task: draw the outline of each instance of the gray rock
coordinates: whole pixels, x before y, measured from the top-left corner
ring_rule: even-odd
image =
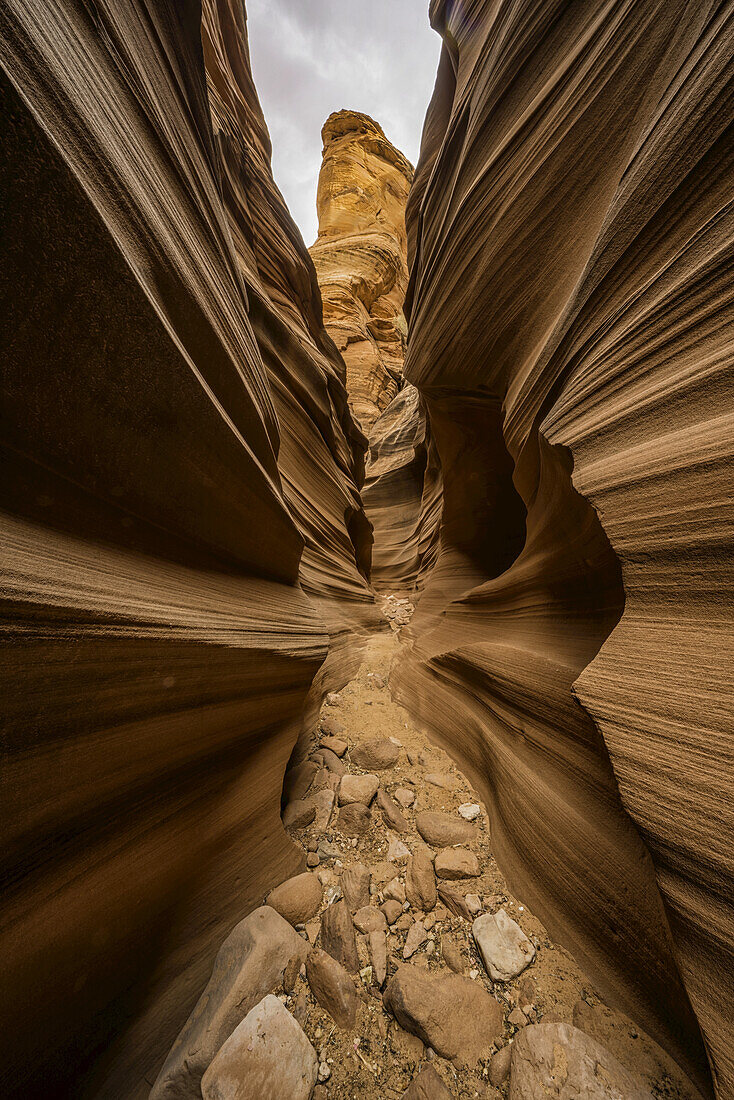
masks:
[[[409,903],[414,909],[427,912],[433,909],[437,900],[436,880],[434,872],[433,862],[428,851],[423,846],[419,846],[409,858],[406,871],[405,894]]]
[[[359,803],[367,807],[378,792],[379,778],[373,774],[356,775],[352,774],[345,774],[341,780],[338,793],[338,800],[340,805],[347,805],[353,803]]]
[[[342,853],[337,844],[330,840],[324,837],[318,842],[317,853],[321,861],[327,861],[333,859],[340,858]]]
[[[223,943],[216,957],[210,980],[171,1049],[150,1093],[150,1100],[201,1100],[201,1078],[219,1049],[251,1009],[281,984],[285,968],[295,956],[305,962],[308,946],[291,925],[272,908],[263,905],[238,924]]]
[[[473,936],[490,977],[496,981],[508,981],[520,974],[535,958],[536,951],[530,940],[526,937],[517,923],[508,916],[504,909],[500,909],[496,914],[484,914],[474,920],[472,927]]]
[[[512,1043],[509,1100],[536,1100],[541,1096],[550,1100],[652,1100],[651,1094],[640,1079],[631,1074],[612,1054],[584,1032],[564,1023],[550,1023],[529,1026],[520,1031]]]
[[[455,1059],[462,1064],[474,1066],[479,1059],[490,1057],[494,1040],[501,1035],[503,1024],[500,1006],[481,985],[454,974],[434,978],[416,966],[402,965],[388,981],[383,997],[383,1005],[404,1029],[419,1037],[441,1057]]]
[[[458,812],[463,819],[469,822],[476,820],[481,815],[481,808],[478,804],[468,803],[464,803],[458,807]]]
[[[309,1100],[317,1079],[318,1065],[316,1054],[299,1024],[275,996],[268,995],[252,1009],[223,1045],[203,1076],[200,1095],[205,1100],[281,1100],[286,1096],[291,1100]]]
[[[410,850],[399,837],[389,835],[387,859],[392,862],[401,862],[410,856]]]
[[[424,1065],[403,1094],[402,1100],[452,1100],[452,1094],[443,1082],[435,1068],[430,1065]]]
[[[272,890],[265,900],[267,904],[293,925],[304,923],[318,912],[321,905],[323,892],[321,883],[316,875],[308,871],[287,880]]]
[[[321,924],[321,939],[322,947],[326,951],[351,973],[355,974],[359,971],[360,966],[353,921],[345,901],[341,899],[328,907],[323,914]]]
[[[343,894],[349,908],[353,912],[369,904],[370,900],[370,881],[371,877],[370,870],[361,863],[356,863],[343,870],[341,878]]]
[[[386,826],[392,829],[396,832],[402,834],[408,831],[409,827],[408,823],[399,806],[388,793],[381,789],[377,793],[377,805],[381,812]]]
[[[366,771],[377,771],[393,767],[399,758],[400,748],[388,739],[373,739],[362,743],[351,750],[351,762],[356,766]]]
[[[435,873],[438,878],[448,880],[455,880],[478,877],[480,873],[479,863],[475,854],[467,849],[461,848],[445,848],[437,854],[435,860]]]
[[[427,844],[434,848],[443,848],[458,844],[470,844],[477,839],[475,827],[464,821],[445,813],[423,811],[416,815],[416,827]]]
[[[338,1027],[349,1030],[355,1028],[359,999],[353,980],[345,968],[326,951],[315,949],[309,954],[306,964],[306,977],[314,997],[318,1003],[332,1018]]]

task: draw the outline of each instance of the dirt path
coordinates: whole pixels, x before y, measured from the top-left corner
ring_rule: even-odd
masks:
[[[343,871],[359,863],[371,871],[370,904],[376,908],[384,903],[386,892],[400,894],[406,875],[406,849],[413,852],[424,843],[416,827],[416,815],[427,811],[447,814],[460,823],[459,807],[480,801],[451,760],[414,726],[405,710],[391,700],[386,681],[401,644],[395,627],[408,619],[413,607],[388,596],[383,605],[393,629],[371,639],[358,674],[338,695],[327,697],[319,722],[320,745],[347,742],[340,761],[329,755],[315,758],[326,766],[316,783],[338,790],[340,770],[359,775],[375,769],[357,766],[353,758],[359,746],[377,739],[389,739],[400,750],[395,764],[375,771],[382,790],[394,798],[397,791],[408,828],[401,834],[386,827],[381,809],[373,802],[368,826],[361,835],[349,836],[350,828],[342,829],[336,805],[328,823],[288,831],[307,850],[324,887],[324,910],[341,898]],[[624,1065],[641,1076],[655,1096],[680,1100],[694,1096],[671,1060],[626,1017],[608,1008],[570,956],[550,939],[540,922],[510,894],[493,858],[486,809],[481,803],[470,848],[479,860],[479,876],[445,883],[465,897],[466,918],[503,909],[521,928],[537,950],[533,963],[512,981],[492,982],[478,954],[470,920],[451,912],[440,899],[430,913],[417,912],[406,903],[387,931],[387,979],[402,964],[406,939],[418,919],[425,930],[425,940],[409,961],[430,974],[449,974],[449,963],[496,998],[503,1009],[503,1035],[495,1044],[496,1053],[508,1044],[522,1027],[541,1020],[573,1023],[603,1043]],[[303,970],[285,1002],[304,1028],[319,1056],[324,1079],[313,1094],[318,1098],[400,1098],[421,1066],[430,1061],[454,1097],[506,1097],[508,1080],[500,1080],[503,1058],[486,1058],[471,1070],[439,1057],[386,1013],[366,935],[357,933],[361,1001],[356,1034],[337,1028],[330,1015],[314,1001]],[[304,927],[311,944],[322,943],[318,916]]]

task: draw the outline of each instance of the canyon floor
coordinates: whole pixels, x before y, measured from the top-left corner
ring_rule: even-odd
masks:
[[[454,1097],[498,1097],[508,1095],[507,1055],[499,1055],[528,1023],[570,1022],[603,1044],[624,1067],[640,1077],[654,1097],[683,1100],[699,1097],[669,1057],[627,1017],[609,1008],[570,955],[550,938],[542,924],[510,892],[493,858],[487,810],[448,756],[434,745],[390,696],[387,684],[392,663],[401,648],[400,627],[408,621],[413,605],[393,595],[382,598],[387,628],[369,640],[358,675],[339,692],[328,696],[322,709],[311,755],[321,769],[313,785],[340,788],[339,773],[361,775],[375,771],[382,791],[403,816],[402,832],[388,827],[376,800],[368,820],[349,813],[343,827],[337,799],[325,825],[323,815],[306,827],[289,827],[290,836],[302,845],[324,888],[320,912],[296,928],[317,948],[322,946],[322,915],[345,894],[357,928],[359,1006],[355,1030],[341,1030],[312,994],[305,965],[281,999],[301,1024],[319,1057],[321,1082],[313,1095],[317,1098],[400,1098],[423,1069],[422,1087],[408,1096],[442,1097],[433,1069]],[[411,952],[408,963],[431,977],[460,972],[497,999],[502,1011],[501,1035],[473,1068],[441,1056],[400,1025],[383,1005],[381,963],[370,954],[369,928],[374,925],[387,944],[387,981]],[[480,811],[470,828],[473,836],[458,849],[474,853],[480,874],[451,880],[438,878],[439,896],[435,907],[425,914],[404,900],[408,853],[427,846],[415,823],[425,813],[447,815],[465,827],[459,807],[469,816]],[[472,935],[473,918],[502,909],[518,924],[537,950],[533,962],[511,981],[491,981]],[[386,738],[399,750],[394,764],[377,769],[359,749]],[[309,776],[309,761],[302,762],[294,814],[310,795],[302,789]],[[437,990],[436,1004],[429,1009],[436,1018],[452,1010]],[[384,922],[378,908],[391,898],[394,902]],[[473,1027],[472,1010],[457,1026]],[[458,898],[454,913],[445,904],[446,897]],[[351,890],[344,887],[345,874],[351,878]]]

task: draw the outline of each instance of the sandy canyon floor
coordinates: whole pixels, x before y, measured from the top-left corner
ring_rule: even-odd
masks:
[[[357,912],[355,919],[359,969],[359,1006],[355,1031],[341,1030],[314,998],[303,966],[291,988],[279,996],[300,1022],[319,1056],[320,1076],[315,1098],[401,1098],[421,1070],[431,1066],[424,1079],[426,1091],[410,1091],[415,1097],[440,1095],[433,1069],[453,1096],[497,1098],[508,1095],[507,1055],[498,1056],[527,1024],[543,1021],[572,1023],[602,1043],[627,1069],[640,1076],[654,1097],[687,1100],[698,1096],[668,1056],[628,1018],[608,1006],[568,953],[551,939],[540,922],[510,893],[494,860],[486,808],[446,754],[435,746],[391,697],[387,686],[390,668],[401,647],[400,630],[413,609],[407,600],[382,596],[386,630],[370,639],[359,674],[337,694],[328,696],[320,715],[312,757],[325,745],[335,747],[341,756],[328,752],[317,761],[346,774],[363,775],[375,769],[381,790],[400,806],[406,828],[401,832],[388,828],[378,802],[373,802],[369,824],[355,837],[340,829],[337,804],[325,828],[323,819],[304,828],[289,827],[289,834],[303,847],[324,888],[321,912],[298,929],[314,946],[322,945],[322,914],[342,898],[344,873],[361,864],[362,883],[369,882],[368,904],[376,913]],[[387,939],[387,981],[408,956],[410,964],[432,977],[458,972],[496,998],[502,1010],[502,1030],[487,1055],[472,1067],[442,1057],[399,1024],[383,1005],[380,962],[371,956],[368,929],[373,922]],[[436,907],[426,914],[404,899],[408,853],[426,847],[415,820],[425,813],[445,814],[462,823],[459,807],[479,804],[471,841],[459,846],[477,857],[479,874],[464,878],[438,879],[439,895]],[[512,981],[491,981],[471,933],[474,916],[502,910],[517,923],[536,949],[534,960]],[[399,749],[395,764],[378,769],[357,766],[360,745],[387,738]],[[450,893],[463,899],[454,913],[444,902]],[[385,922],[376,914],[391,899]],[[434,1012],[449,1011],[438,999]]]

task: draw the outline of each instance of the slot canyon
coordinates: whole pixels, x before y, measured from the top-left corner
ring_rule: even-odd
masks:
[[[253,80],[244,0],[5,0],[0,9],[2,113],[2,744],[2,1082],[5,1097],[119,1100],[445,1100],[451,1096],[492,1100],[734,1100],[734,812],[733,669],[734,1],[704,0],[424,0],[441,54],[415,168],[390,139],[387,124],[337,102],[323,125],[317,239],[308,249],[273,178],[270,135]]]

